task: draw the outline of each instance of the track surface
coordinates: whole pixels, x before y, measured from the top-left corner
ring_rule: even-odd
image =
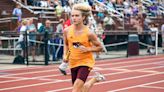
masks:
[[[147,56],[143,57],[121,58],[117,59],[105,60],[97,61],[95,67],[93,71],[98,71],[104,74],[106,78],[106,81],[100,82],[95,84],[92,88],[90,92],[164,92],[164,55],[160,55],[158,56]],[[21,68],[4,70],[0,70],[0,92],[71,92],[72,87],[70,75],[69,70],[67,70],[69,74],[67,76],[63,76],[58,70],[57,65],[51,65],[47,66],[40,66]],[[93,77],[94,73],[92,71],[89,78]]]

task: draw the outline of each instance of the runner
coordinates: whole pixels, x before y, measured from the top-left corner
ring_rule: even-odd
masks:
[[[89,5],[79,3],[81,4],[75,4],[73,7],[71,14],[73,24],[64,31],[64,62],[69,62],[69,66],[71,69],[72,82],[73,86],[72,92],[89,92],[89,90],[93,85],[95,83],[104,80],[105,78],[103,75],[97,72],[96,73],[94,77],[87,82],[86,81],[87,78],[95,63],[94,57],[92,52],[99,52],[103,50],[103,48],[96,35],[96,34],[89,30],[88,26],[84,25],[84,23],[86,23],[88,15],[89,17],[91,13],[91,8]],[[66,57],[69,55],[69,58]],[[69,53],[71,54],[68,54]]]

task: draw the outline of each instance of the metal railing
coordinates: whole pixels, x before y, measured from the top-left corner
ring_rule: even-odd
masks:
[[[19,19],[16,17],[5,17],[7,18],[2,18],[0,19],[0,23],[5,23],[10,22],[14,19]]]

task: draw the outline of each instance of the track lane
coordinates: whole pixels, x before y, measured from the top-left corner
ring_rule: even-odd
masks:
[[[143,82],[150,83],[148,82],[153,82],[157,81],[164,80],[164,78],[160,76],[164,76],[162,73],[164,72],[163,70],[164,68],[162,64],[164,59],[162,56],[155,57],[154,55],[152,59],[151,60],[149,55],[149,57],[139,58],[135,59],[135,58],[130,59],[130,58],[126,59],[122,59],[124,62],[120,61],[121,59],[113,60],[109,60],[110,62],[103,61],[105,62],[98,61],[96,66],[98,71],[104,73],[108,80],[101,83],[96,84],[93,88],[91,92],[104,92],[120,89],[123,87],[131,86],[135,86],[135,84],[134,82],[137,81],[136,85],[143,84]],[[58,67],[55,64],[55,66],[48,66],[41,68],[42,67],[33,68],[29,68],[29,70],[28,71],[24,69],[22,70],[17,69],[17,71],[11,70],[13,71],[8,70],[4,72],[8,72],[7,76],[2,75],[2,78],[0,75],[0,82],[2,82],[1,79],[2,81],[4,77],[15,77],[13,80],[17,77],[23,78],[27,78],[27,80],[23,80],[20,82],[31,80],[35,81],[36,82],[35,80],[39,81],[43,81],[40,83],[31,83],[35,85],[30,86],[30,81],[29,81],[29,85],[26,81],[27,84],[20,86],[19,82],[15,82],[19,84],[18,85],[12,86],[13,84],[9,87],[9,86],[5,88],[10,88],[14,87],[16,88],[6,90],[0,90],[0,92],[47,92],[53,90],[52,91],[55,89],[60,91],[54,91],[55,92],[70,92],[70,91],[72,87],[71,83],[70,76],[63,76],[59,73],[57,69],[53,69]],[[110,85],[121,83],[120,88],[116,88],[108,89],[110,87],[109,85]],[[139,77],[140,76],[149,75],[152,74],[150,77],[150,79]],[[142,87],[140,88],[143,90],[148,90],[148,88]],[[100,90],[101,89],[103,88],[103,90],[99,91],[98,91],[99,87],[96,86],[101,86]],[[156,78],[156,80],[152,79],[153,80],[149,80],[152,78]],[[67,89],[64,91],[59,89],[64,89],[62,88]],[[92,73],[91,73],[90,77],[94,74]],[[137,80],[134,78],[138,76]],[[159,85],[162,84],[164,83],[159,83]],[[29,79],[31,78],[36,78],[34,79]],[[142,80],[142,82],[139,82],[140,80]],[[12,73],[16,73],[17,74],[12,74]],[[131,84],[134,83],[134,85]],[[6,78],[9,79],[11,78]],[[129,84],[124,84],[127,83]],[[93,90],[96,89],[98,90]],[[142,91],[145,92],[147,91]],[[34,68],[34,72],[33,70]]]

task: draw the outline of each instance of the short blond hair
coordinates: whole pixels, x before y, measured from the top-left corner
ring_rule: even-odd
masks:
[[[21,23],[23,25],[27,25],[28,21],[27,19],[23,19]]]
[[[76,10],[78,10],[82,12],[82,16],[86,16],[87,17],[91,15],[91,10],[92,10],[90,6],[87,4],[82,3],[78,3],[78,4],[73,5],[73,9]]]

